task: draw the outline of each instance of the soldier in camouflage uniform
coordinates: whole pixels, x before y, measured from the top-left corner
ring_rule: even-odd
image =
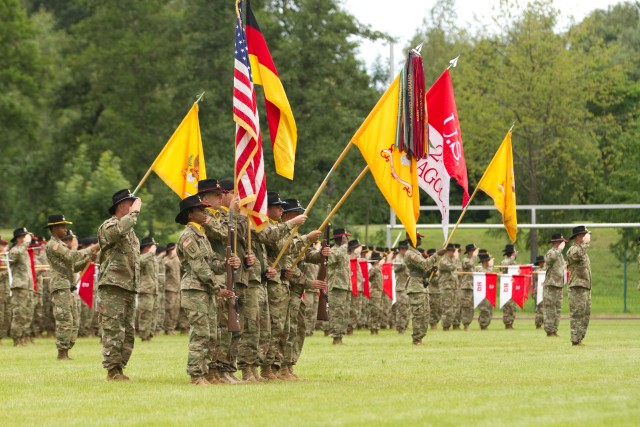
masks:
[[[481,330],[486,330],[489,326],[491,322],[492,318],[493,310],[493,306],[489,300],[486,298],[479,303],[478,307],[479,311],[478,322]],[[474,271],[479,272],[492,272],[491,260],[492,260],[489,254],[484,252],[478,254],[478,258],[481,264],[481,265],[475,267]]]
[[[348,250],[348,239],[351,235],[343,228],[335,228],[332,239],[333,238],[335,245],[327,261],[328,298],[330,306],[329,319],[331,334],[333,338],[333,344],[342,344],[342,337],[346,333],[349,320],[349,296],[351,291],[350,272],[350,264]]]
[[[38,269],[36,272],[36,282],[34,291],[32,331],[31,330],[31,335],[36,338],[41,337],[44,328],[43,319],[44,314],[43,309],[44,300],[43,297],[44,279],[48,276],[48,272],[43,269]],[[45,243],[44,243],[38,239],[35,243],[31,245],[34,255],[34,260],[36,265],[47,266],[48,262],[45,249]]]
[[[9,252],[9,257],[12,276],[11,291],[11,301],[12,313],[11,334],[14,340],[14,346],[24,346],[28,341],[28,335],[31,325],[31,321],[33,312],[32,305],[33,280],[31,270],[30,260],[28,250],[32,237],[25,227],[16,229],[13,233],[14,237],[11,241],[14,245]]]
[[[460,330],[461,318],[461,280],[457,276],[458,276],[457,272],[462,269],[462,262],[459,256],[461,252],[461,245],[458,243],[454,243],[454,246],[458,255],[457,262],[457,269],[456,274],[457,280],[453,294],[454,312],[454,317],[452,323],[452,329],[456,330]]]
[[[396,329],[400,334],[404,334],[408,326],[411,310],[409,299],[406,292],[406,286],[408,279],[407,267],[404,263],[403,258],[408,248],[408,244],[406,240],[399,242],[398,253],[394,259],[394,271],[396,279],[396,301],[394,305],[396,310],[396,315],[395,319]]]
[[[156,298],[154,320],[154,335],[161,332],[164,327],[165,303],[165,292],[166,274],[164,260],[166,252],[166,246],[158,246],[156,250],[156,261],[158,272],[158,292]]]
[[[167,244],[166,254],[164,258],[165,272],[165,307],[164,330],[166,335],[174,335],[177,324],[180,311],[180,280],[181,276],[180,271],[181,265],[176,253],[176,244],[172,242]]]
[[[7,250],[8,246],[8,242],[0,238],[0,346],[2,343],[2,339],[8,337],[11,320],[10,290],[9,279],[9,270],[7,267],[8,254]]]
[[[538,281],[532,278],[532,282],[533,286],[532,293],[535,306],[534,309],[535,316],[534,319],[534,323],[537,329],[541,329],[544,323],[543,312],[543,300],[537,301],[537,293]],[[545,257],[543,256],[537,256],[534,266],[537,272],[545,272],[546,268]],[[532,276],[537,279],[536,275]]]
[[[455,298],[454,293],[457,288],[457,277],[456,272],[458,264],[458,252],[454,244],[447,244],[445,255],[440,260],[438,264],[439,277],[438,282],[441,289],[442,323],[443,331],[448,331],[454,321],[455,313]]]
[[[466,256],[461,260],[462,271],[466,273],[460,276],[460,306],[461,320],[465,331],[468,331],[470,325],[473,319],[474,310],[473,299],[473,276],[472,274],[476,267],[478,262],[478,253],[479,249],[473,243],[466,245],[465,250]]]
[[[138,333],[142,341],[150,341],[154,334],[155,304],[158,291],[158,270],[156,258],[156,253],[157,245],[153,237],[150,236],[143,238],[140,244],[140,281],[137,290],[137,299]]]
[[[101,250],[99,258],[98,295],[96,302],[102,336],[103,367],[107,370],[107,380],[129,380],[123,372],[133,351],[135,338],[135,298],[140,279],[139,262],[139,241],[133,229],[137,221],[141,207],[141,200],[133,195],[128,189],[117,191],[112,197],[113,204],[108,211],[113,216],[107,220],[98,228],[98,239]]]
[[[429,280],[429,285],[427,288],[427,292],[429,296],[429,324],[431,330],[437,330],[437,326],[441,319],[442,314],[441,293],[439,283],[439,276],[437,266],[436,264],[428,274]],[[427,257],[432,257],[437,251],[432,248],[426,251]]]
[[[181,280],[181,306],[185,309],[190,325],[187,372],[191,378],[191,383],[195,385],[207,385],[218,381],[211,369],[214,365],[214,354],[217,328],[216,303],[214,295],[231,298],[235,297],[234,293],[224,288],[216,279],[216,274],[222,274],[225,270],[225,262],[213,251],[202,227],[207,218],[204,208],[212,206],[201,201],[200,197],[196,195],[185,198],[180,203],[180,213],[176,216],[175,221],[186,226],[177,243],[177,251],[184,273]],[[226,261],[235,268],[240,267],[240,260],[236,257],[232,257]]]
[[[369,270],[370,296],[369,305],[369,328],[372,335],[377,335],[382,321],[382,312],[383,308],[382,303],[383,294],[382,289],[383,286],[382,281],[381,265],[384,260],[381,253],[375,251],[371,253],[369,260],[371,267]]]
[[[46,228],[50,228],[51,238],[45,247],[50,266],[50,283],[49,287],[56,324],[56,345],[58,352],[57,360],[69,360],[68,352],[74,345],[76,338],[74,331],[74,323],[77,324],[76,313],[73,307],[74,300],[71,294],[71,288],[76,284],[75,273],[82,270],[86,264],[94,258],[99,249],[98,244],[93,244],[79,251],[76,244],[68,240],[63,240],[68,234],[67,225],[72,224],[62,215],[49,215]]]
[[[550,241],[552,247],[545,255],[546,274],[543,286],[543,310],[544,326],[547,336],[551,336],[558,337],[557,333],[561,315],[563,295],[563,290],[565,279],[565,261],[562,252],[567,242],[561,234],[553,234]]]
[[[515,320],[517,308],[517,304],[511,299],[502,307],[503,313],[503,322],[506,329],[513,329],[513,324]],[[503,254],[505,257],[501,263],[502,266],[517,265],[516,259],[518,254],[515,249],[514,245],[508,244],[505,247]],[[505,266],[504,270],[505,274],[507,270]]]
[[[414,247],[408,235],[406,241],[408,248],[403,257],[403,261],[407,270],[406,292],[410,301],[411,310],[412,332],[413,345],[422,345],[422,340],[427,332],[428,315],[426,310],[428,306],[428,295],[424,286],[424,281],[435,264],[439,262],[439,257],[435,255],[429,258],[424,258],[422,254]],[[420,246],[422,234],[417,233],[416,240],[416,244]]]
[[[590,319],[591,301],[591,290],[592,282],[590,260],[587,252],[589,248],[591,232],[584,226],[578,226],[573,228],[570,240],[574,241],[567,253],[567,258],[569,274],[569,280],[568,284],[569,294],[571,341],[574,346],[583,346],[582,341],[586,334]]]

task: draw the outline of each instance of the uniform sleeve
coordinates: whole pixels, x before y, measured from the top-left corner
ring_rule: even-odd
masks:
[[[456,261],[453,259],[448,259],[448,257],[443,257],[440,262],[438,266],[439,270],[443,272],[454,272],[456,269]]]
[[[577,262],[585,258],[589,247],[589,243],[583,243],[579,245],[574,245],[571,249],[567,254],[567,258],[573,262]]]
[[[332,251],[327,261],[327,265],[334,265],[340,263],[340,261],[346,256],[347,250],[347,246],[345,245],[344,245],[332,248]]]
[[[269,244],[280,240],[287,237],[289,232],[291,228],[288,222],[283,223],[273,224],[266,227],[261,231],[253,233],[256,240],[260,243],[265,244]]]
[[[228,229],[227,224],[212,216],[208,217],[212,219],[207,223],[203,224],[204,231],[207,237],[208,238],[213,241],[226,241],[228,234]]]
[[[322,260],[322,256],[321,252],[314,248],[311,247],[306,251],[305,255],[304,260],[306,263],[319,264]]]
[[[219,258],[215,257],[209,264],[210,267],[216,275],[220,275],[225,273],[226,271],[226,264],[224,260],[220,260]]]
[[[462,267],[463,269],[471,271],[474,267],[476,264],[476,259],[475,257],[467,258],[469,257],[464,257],[462,261]]]
[[[9,253],[9,259],[11,263],[17,263],[23,259],[24,257],[28,257],[28,252],[26,244],[20,244],[11,249]]]
[[[80,272],[86,267],[90,260],[91,256],[93,252],[91,248],[87,248],[82,250],[74,250],[75,254],[77,258],[73,264],[73,272]]]
[[[125,215],[118,220],[106,224],[102,231],[102,237],[105,239],[106,243],[113,243],[118,241],[128,234],[136,224],[139,213],[140,212],[134,211]]]
[[[196,242],[192,240],[186,247],[183,246],[184,250],[183,251],[186,262],[190,265],[191,270],[202,283],[211,287],[214,292],[220,289],[220,285],[216,283],[211,267],[205,260]]]

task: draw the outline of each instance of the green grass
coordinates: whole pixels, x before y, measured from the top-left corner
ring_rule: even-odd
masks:
[[[516,320],[516,330],[507,332],[496,318],[487,331],[480,331],[475,321],[470,332],[429,332],[423,347],[413,347],[409,336],[383,330],[379,336],[371,336],[364,330],[346,338],[343,347],[332,346],[329,339],[318,334],[308,339],[296,371],[309,381],[198,387],[190,386],[185,372],[187,336],[159,337],[148,343],[137,342],[127,373],[132,379],[129,383],[107,383],[100,362],[100,347],[97,339],[81,339],[71,353],[75,360],[70,362],[56,362],[54,340],[45,338],[26,348],[0,347],[0,425],[77,426],[182,425],[294,426],[449,425],[557,425],[604,426],[636,425],[640,412],[637,367],[640,362],[640,320],[593,320],[582,348],[570,346],[568,335],[568,320],[562,319],[559,338],[548,338],[528,320]]]

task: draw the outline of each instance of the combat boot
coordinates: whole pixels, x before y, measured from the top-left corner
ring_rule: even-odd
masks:
[[[120,381],[124,380],[124,379],[117,368],[112,369],[108,370],[107,377],[107,381]]]
[[[206,380],[211,384],[221,384],[222,382],[217,374],[214,369],[209,369],[209,371],[205,377]]]
[[[422,339],[413,339],[413,345],[414,345],[418,346],[423,345]]]
[[[206,377],[198,376],[192,376],[191,375],[190,384],[195,385],[207,385],[211,384],[204,378]]]
[[[469,329],[469,325],[464,325],[464,331],[468,331]]]
[[[263,365],[265,366],[261,366],[261,377],[266,379],[269,380],[276,380],[277,378],[274,373],[272,367],[269,365]]]
[[[13,346],[16,347],[21,345],[20,343],[20,339],[18,338],[14,338],[13,341]]]
[[[292,380],[293,378],[290,374],[287,366],[283,366],[277,371],[276,375],[277,379],[286,381],[288,380]]]
[[[292,379],[300,381],[306,381],[306,379],[301,377],[297,376],[293,370],[293,365],[289,365],[288,367],[289,373],[292,378]]]
[[[324,336],[328,336],[330,335],[330,331],[326,330],[324,332]]]
[[[258,374],[256,365],[251,365],[250,368],[253,375],[255,379],[259,382],[267,382],[267,379],[263,378]]]
[[[242,369],[242,380],[246,382],[256,382],[258,381],[255,377],[252,370],[251,371],[251,367],[247,366],[243,368]]]
[[[231,372],[225,371],[227,372],[223,372],[222,375],[229,380],[231,384],[237,384],[242,382],[242,381],[235,377],[235,375]]]
[[[453,325],[453,328],[451,329],[456,330],[460,330],[460,325]]]
[[[123,373],[123,369],[121,368],[117,368],[118,371],[120,375],[122,380],[127,381],[131,379]]]
[[[60,360],[72,360],[68,355],[68,350],[65,350],[59,349],[57,359]]]
[[[335,345],[339,345],[343,344],[342,342],[342,338],[340,337],[334,337],[333,340],[332,344]]]
[[[514,329],[513,326],[514,325],[505,325],[505,329]]]

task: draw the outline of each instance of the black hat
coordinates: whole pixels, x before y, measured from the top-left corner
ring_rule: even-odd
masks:
[[[282,201],[283,214],[284,213],[295,212],[299,212],[302,213],[306,210],[300,205],[300,202],[296,199],[286,199]]]
[[[489,254],[487,253],[482,253],[480,254],[479,255],[479,261],[481,262],[485,262],[490,260],[491,258]]]
[[[430,256],[436,253],[436,249],[432,248],[431,248],[426,251],[429,256]]]
[[[507,255],[512,254],[515,252],[515,248],[513,244],[507,244],[504,249],[503,251],[503,255]]]
[[[75,237],[77,237],[71,229],[68,229],[66,235],[60,240],[69,240]]]
[[[139,198],[132,194],[129,189],[122,189],[113,194],[112,199],[112,206],[109,208],[108,212],[113,215],[115,212],[116,206],[121,202],[128,199],[135,199]]]
[[[344,236],[351,237],[352,235],[352,234],[345,232],[347,231],[343,228],[335,228],[333,234],[333,239],[335,239]]]
[[[188,222],[188,210],[192,208],[199,207],[210,207],[211,205],[202,201],[198,195],[194,195],[186,198],[181,201],[179,205],[180,213],[175,217],[175,222],[181,224],[186,225]]]
[[[268,206],[279,206],[283,204],[282,200],[280,199],[279,194],[278,192],[270,191],[268,192],[267,193],[267,202]]]
[[[231,191],[234,191],[234,182],[232,179],[228,178],[224,178],[219,181],[219,184],[222,190],[227,193]]]
[[[370,262],[376,261],[382,259],[382,254],[379,252],[372,252],[369,259]]]
[[[540,264],[545,262],[545,257],[543,256],[537,256],[536,260],[534,264],[534,265],[539,266]]]
[[[374,250],[374,246],[368,246],[368,248],[371,252],[372,251]]]
[[[451,243],[447,244],[447,245],[445,249],[447,251],[454,251],[456,249],[456,245],[454,243]]]
[[[18,237],[26,235],[31,233],[25,228],[27,227],[20,227],[22,228],[18,228],[13,231],[13,238],[11,239],[11,243],[15,243]]]
[[[467,253],[474,250],[478,249],[475,245],[474,243],[470,243],[472,244],[467,244],[465,248],[465,253]]]
[[[141,242],[140,241],[140,246],[141,250],[143,247],[154,245],[158,245],[157,244],[153,237],[149,236],[144,238],[143,238]]]
[[[363,245],[362,246],[362,252],[363,254],[368,252],[370,251],[368,247],[369,246]]]
[[[461,244],[457,243],[453,243],[453,244],[456,249],[460,249],[461,248]]]
[[[167,243],[166,247],[166,251],[168,251],[174,249],[176,246],[177,245],[173,242],[169,242],[171,243]]]
[[[166,251],[166,246],[157,246],[156,253],[157,254],[158,254],[162,253]]]
[[[583,234],[585,234],[592,233],[583,225],[575,227],[572,230],[572,235],[569,240],[573,240],[576,236]]]
[[[398,248],[401,249],[407,249],[409,246],[409,241],[407,240],[403,240],[398,243]]]
[[[352,240],[351,239],[348,243],[348,249],[351,249],[356,248],[362,246],[358,240],[356,239]]]
[[[483,248],[479,249],[478,253],[481,254],[486,253],[484,254],[488,254],[488,250],[486,249],[481,249]]]
[[[385,248],[383,247],[375,247],[375,251],[380,252],[381,252],[381,253],[385,251]]]
[[[71,222],[66,220],[63,214],[55,214],[54,215],[50,215],[48,216],[47,225],[42,228],[46,229],[52,226],[61,224],[65,224],[69,225],[73,223]]]
[[[217,179],[210,178],[212,179],[205,179],[198,182],[198,194],[202,194],[211,192],[222,193],[223,189],[221,188]]]
[[[549,242],[552,243],[556,242],[560,242],[564,241],[565,243],[568,242],[563,236],[562,234],[558,233],[554,234],[553,233]]]

